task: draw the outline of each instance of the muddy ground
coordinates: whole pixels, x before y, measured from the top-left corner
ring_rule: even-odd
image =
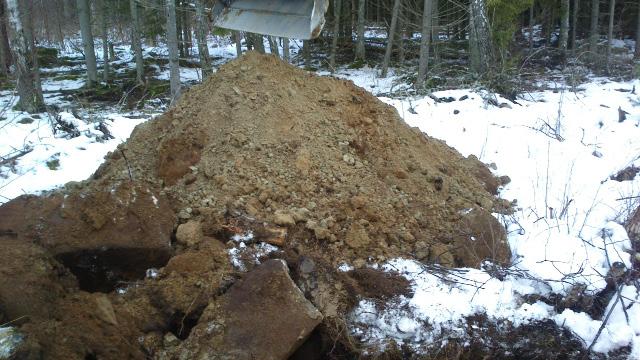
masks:
[[[511,257],[504,229],[490,213],[509,211],[510,204],[496,196],[505,179],[497,179],[474,157],[465,158],[444,143],[406,125],[394,109],[347,81],[318,77],[270,57],[251,53],[226,65],[204,83],[189,90],[169,112],[136,128],[128,142],[118,147],[90,179],[42,196],[22,196],[0,207],[0,323],[11,322],[24,338],[14,357],[32,359],[170,359],[205,358],[236,359],[303,359],[376,357],[350,336],[345,318],[361,298],[385,300],[412,291],[409,283],[401,276],[368,268],[369,264],[401,256],[446,266],[478,267],[484,259],[506,266]],[[580,349],[563,332],[539,341]],[[458,354],[491,354],[491,348],[467,349],[460,344]],[[417,357],[390,346],[386,358]],[[342,263],[356,268],[346,272],[337,270]],[[438,354],[427,358],[448,358]]]

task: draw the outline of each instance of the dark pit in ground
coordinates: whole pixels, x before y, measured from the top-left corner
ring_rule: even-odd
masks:
[[[75,275],[78,280],[80,289],[91,293],[96,292],[109,293],[115,290],[119,285],[144,279],[147,269],[164,267],[169,259],[166,252],[155,252],[149,249],[106,249],[101,251],[80,251],[60,254],[56,258]]]

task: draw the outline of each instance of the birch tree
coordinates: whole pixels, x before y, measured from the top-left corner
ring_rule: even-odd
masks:
[[[424,0],[423,8],[422,27],[420,49],[418,72],[415,85],[418,88],[422,87],[427,73],[430,48],[431,36],[430,36],[432,21],[432,0]]]
[[[16,109],[31,113],[35,113],[44,110],[44,101],[42,96],[41,89],[37,89],[37,83],[34,79],[34,72],[39,70],[33,67],[31,58],[32,52],[32,44],[25,35],[18,3],[18,0],[6,0],[7,12],[9,23],[12,29],[12,43],[14,51],[14,56],[16,68],[18,101],[16,105]]]
[[[91,19],[90,8],[88,0],[77,0],[78,16],[80,25],[81,37],[83,42],[85,62],[87,69],[87,87],[94,87],[97,81],[97,68],[91,24]]]
[[[398,20],[398,16],[401,4],[401,0],[394,0],[394,5],[392,11],[392,17],[388,35],[387,39],[387,43],[385,53],[381,70],[381,77],[386,77],[388,73],[388,68],[390,61],[392,51],[393,43],[394,38]]]
[[[203,0],[195,0],[196,12],[196,34],[200,63],[202,71],[203,79],[210,75],[212,71],[210,57],[207,42],[207,28],[205,12]]]
[[[167,42],[169,55],[171,102],[173,104],[177,100],[180,95],[180,78],[179,61],[178,42],[176,18],[176,6],[174,0],[165,0]]]
[[[140,20],[139,18],[137,0],[129,0],[130,5],[131,19],[131,29],[132,33],[131,35],[132,49],[135,55],[136,71],[136,81],[139,85],[144,83],[144,67],[142,49],[140,36],[141,32]]]
[[[357,40],[355,54],[355,61],[365,61],[365,40],[364,36],[365,24],[365,18],[366,0],[358,0],[358,9],[357,32]]]
[[[489,69],[493,60],[493,46],[492,44],[485,0],[470,0],[470,37],[471,59],[472,68],[476,74],[481,74]]]

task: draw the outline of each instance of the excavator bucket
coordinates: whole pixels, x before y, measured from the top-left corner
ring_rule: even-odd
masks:
[[[219,0],[213,10],[215,18],[215,26],[229,29],[290,38],[305,39],[311,39],[319,36],[325,21],[324,16],[327,10],[329,0]]]

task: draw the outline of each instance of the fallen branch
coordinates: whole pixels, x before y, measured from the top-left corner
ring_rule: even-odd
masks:
[[[3,166],[12,162],[29,153],[33,151],[33,148],[24,148],[26,149],[19,150],[17,154],[7,157],[0,157],[0,166]]]

